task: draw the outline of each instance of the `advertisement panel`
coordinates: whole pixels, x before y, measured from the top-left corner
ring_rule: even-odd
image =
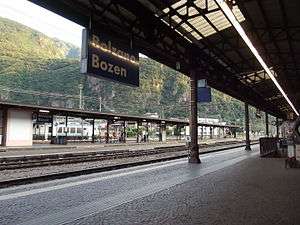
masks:
[[[111,36],[101,32],[97,32],[93,30],[84,29],[82,37],[83,42],[82,45],[81,68],[81,73],[112,80],[133,86],[139,86],[139,56],[138,51],[130,47],[130,43],[128,40],[128,45],[122,43],[122,44]]]

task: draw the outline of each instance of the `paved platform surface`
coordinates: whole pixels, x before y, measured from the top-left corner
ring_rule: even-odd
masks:
[[[243,148],[208,154],[202,157],[202,164],[188,164],[185,159],[176,160],[114,171],[65,179],[4,189],[0,189],[0,224],[123,224],[237,224],[241,225],[270,224],[298,225],[300,220],[300,170],[284,169],[283,159],[259,158],[257,146],[252,152],[245,152]]]

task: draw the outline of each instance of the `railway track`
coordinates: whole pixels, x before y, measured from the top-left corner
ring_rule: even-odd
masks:
[[[29,168],[26,174],[14,178],[4,179],[0,181],[0,189],[8,187],[46,181],[84,175],[101,172],[108,171],[125,168],[142,165],[171,160],[187,157],[188,153],[185,149],[181,149],[179,152],[174,149],[173,154],[161,154],[153,151],[145,150],[140,153],[145,155],[145,151],[148,151],[146,155],[153,154],[151,155],[158,154],[157,157],[150,159],[145,158],[142,160],[135,160],[130,162],[126,162],[110,165],[99,166],[87,168],[61,171],[54,171],[47,173],[43,173],[32,175],[30,167],[36,167],[36,169],[43,168],[39,166],[44,166],[55,165],[55,159],[51,162],[43,163],[38,163],[34,164],[30,161],[24,162],[20,164],[21,161],[18,163],[24,167],[17,167],[20,169],[24,168]],[[218,147],[219,144],[215,145],[217,147],[204,150],[199,154],[206,154],[206,153],[222,151],[245,146],[246,143],[240,142],[235,144],[229,144]],[[4,171],[5,167],[1,167],[2,172],[17,172],[18,169],[14,170],[12,160],[11,162],[6,171]],[[62,163],[77,163],[72,159],[64,160],[66,161],[60,160],[58,165]],[[162,153],[162,151],[171,153],[172,150],[165,147],[160,149],[160,153]],[[103,158],[101,160],[108,159],[108,157],[112,157],[108,152],[107,154],[107,158]],[[205,146],[200,146],[203,148],[212,147],[212,145],[207,145]],[[119,156],[122,155],[121,157],[125,157],[126,154],[121,155],[119,151]],[[253,142],[250,144],[254,145],[259,142]],[[136,154],[130,154],[131,158]],[[95,157],[92,161],[98,160]],[[0,165],[3,165],[3,160]],[[128,150],[122,152],[128,152]]]
[[[10,157],[0,158],[0,170],[11,170],[25,168],[40,167],[53,165],[57,165],[77,163],[107,160],[125,158],[159,154],[166,153],[182,152],[186,152],[186,154],[182,154],[183,156],[187,156],[187,148],[183,145],[177,145],[179,146],[165,147],[158,147],[150,149],[136,150],[125,149],[123,150],[111,150],[84,152],[79,152],[60,154],[50,154],[36,155],[20,157]],[[200,145],[200,148],[204,148],[222,146],[237,144],[244,144],[244,142],[236,141],[231,141],[231,142],[211,144],[207,145]]]

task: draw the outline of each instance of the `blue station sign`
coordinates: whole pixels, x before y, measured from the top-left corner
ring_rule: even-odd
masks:
[[[201,79],[197,81],[197,101],[200,103],[208,103],[212,101],[211,93],[211,89],[208,85],[207,87],[207,80],[205,79]]]
[[[85,74],[112,80],[129,85],[134,86],[139,86],[139,53],[135,50],[130,47],[130,42],[128,42],[128,46],[122,44],[118,41],[112,37],[104,33],[98,33],[92,30],[85,29],[83,30],[82,41],[81,72]]]
[[[212,101],[211,92],[211,88],[209,87],[198,87],[197,94],[197,99],[199,103],[208,103]]]

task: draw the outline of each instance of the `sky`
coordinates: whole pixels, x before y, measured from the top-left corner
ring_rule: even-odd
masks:
[[[81,48],[81,35],[83,27],[54,13],[51,12],[26,0],[0,0],[0,17],[4,17],[15,21],[41,32],[50,37],[54,37],[59,39],[73,44]]]

